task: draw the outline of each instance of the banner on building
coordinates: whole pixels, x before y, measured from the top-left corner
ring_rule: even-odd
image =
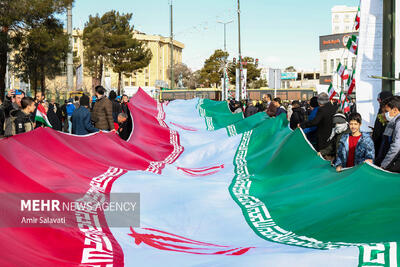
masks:
[[[242,69],[241,76],[241,83],[242,81],[241,88],[241,97],[242,99],[246,99],[248,98],[247,89],[247,69]],[[239,100],[239,94],[240,96],[239,87],[239,78],[238,78],[240,74],[238,73],[240,72],[239,69],[236,69],[236,100]]]
[[[83,88],[83,66],[81,65],[76,68],[76,90],[79,90]]]

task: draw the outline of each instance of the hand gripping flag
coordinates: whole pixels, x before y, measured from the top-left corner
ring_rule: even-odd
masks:
[[[38,104],[37,109],[35,116],[35,120],[40,122],[42,123],[48,127],[52,128],[52,126],[48,119],[46,111],[42,104]]]
[[[356,55],[357,55],[358,51],[358,40],[359,40],[358,36],[354,35],[352,35],[351,38],[350,37],[346,46],[349,50],[352,53]]]

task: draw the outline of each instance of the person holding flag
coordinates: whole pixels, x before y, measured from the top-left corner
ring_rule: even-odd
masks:
[[[369,134],[360,132],[362,120],[360,113],[354,113],[349,116],[349,127],[352,134],[345,134],[341,137],[338,150],[338,154],[334,164],[337,172],[341,172],[343,168],[348,168],[356,166],[366,162],[372,163],[375,157],[375,151],[374,144]]]
[[[307,121],[299,124],[298,126],[304,129],[316,126],[317,128],[316,132],[317,140],[316,149],[318,152],[323,149],[327,147],[329,144],[328,140],[331,134],[331,130],[333,127],[333,115],[337,112],[337,107],[332,104],[329,99],[329,95],[326,93],[320,93],[318,96],[318,100],[319,108],[315,118],[311,121]]]
[[[35,121],[38,122],[39,122],[44,126],[52,128],[52,126],[47,116],[46,108],[44,107],[42,103],[38,103],[35,115]],[[48,104],[46,104],[46,107],[48,107]]]

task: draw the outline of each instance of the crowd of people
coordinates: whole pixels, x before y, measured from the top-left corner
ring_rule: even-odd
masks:
[[[118,134],[123,140],[127,140],[130,135],[132,127],[132,123],[128,106],[129,99],[127,95],[119,96],[112,90],[107,98],[106,91],[102,86],[95,87],[95,96],[91,100],[89,96],[85,95],[67,100],[60,106],[55,99],[46,100],[42,92],[37,92],[34,99],[28,96],[22,90],[11,90],[7,93],[4,103],[0,102],[0,137],[8,137],[31,131],[39,127],[50,127],[55,130],[76,135],[85,135],[101,131],[114,132]],[[37,110],[39,105],[43,107],[50,125],[45,124],[42,120],[36,120]]]
[[[308,140],[319,154],[328,161],[340,172],[345,168],[349,168],[367,162],[372,163],[379,167],[392,172],[400,173],[400,97],[396,96],[389,92],[382,92],[377,100],[381,106],[373,128],[371,127],[372,133],[361,132],[362,116],[357,112],[354,100],[350,102],[350,112],[344,112],[338,101],[331,101],[327,93],[322,93],[307,101],[295,101],[283,103],[280,98],[274,98],[269,94],[263,95],[262,101],[229,101],[229,107],[233,113],[243,112],[245,117],[249,117],[259,112],[264,112],[270,117],[286,116],[289,122],[289,127],[293,130],[301,128]]]
[[[233,100],[229,101],[229,107],[233,113],[243,113],[245,117],[249,117],[259,112],[264,112],[270,117],[286,116],[291,129],[301,128],[309,141],[324,159],[331,161],[332,166],[339,172],[346,168],[352,167],[367,162],[372,163],[386,170],[400,173],[400,97],[394,96],[389,92],[382,92],[377,100],[381,106],[371,133],[361,132],[362,117],[356,110],[356,105],[352,102],[348,113],[343,112],[338,102],[331,101],[327,93],[322,93],[306,101],[283,102],[280,98],[272,98],[270,94],[263,95],[261,101],[246,100],[241,102]],[[116,132],[124,141],[129,138],[132,128],[132,123],[128,106],[129,99],[127,95],[119,96],[112,90],[106,97],[106,90],[101,86],[96,86],[95,95],[92,99],[86,95],[65,101],[61,107],[54,99],[46,100],[44,95],[40,91],[35,95],[35,99],[25,95],[24,91],[16,90],[11,90],[7,93],[4,103],[0,103],[0,137],[7,137],[31,131],[39,127],[51,127],[55,130],[77,135],[85,135],[101,131]],[[36,119],[35,115],[39,105],[43,106],[50,126]]]

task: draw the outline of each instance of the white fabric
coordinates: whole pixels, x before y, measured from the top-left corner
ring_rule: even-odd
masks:
[[[350,248],[328,251],[323,251],[290,246],[269,242],[257,236],[247,223],[239,207],[230,196],[229,187],[234,177],[233,159],[242,135],[233,136],[229,138],[225,129],[212,132],[205,131],[205,123],[194,109],[196,101],[190,101],[175,101],[169,104],[166,110],[166,120],[170,127],[179,131],[181,144],[184,148],[184,152],[174,164],[166,166],[161,175],[143,172],[129,172],[121,177],[113,184],[112,193],[140,192],[141,196],[141,227],[148,227],[164,231],[198,241],[234,247],[256,247],[245,254],[240,256],[214,255],[196,255],[180,252],[174,252],[159,250],[143,243],[136,245],[134,238],[128,235],[131,231],[127,228],[111,228],[112,232],[124,251],[125,266],[308,266],[358,266],[358,248]],[[176,167],[195,168],[214,166],[224,164],[224,168],[219,172],[211,176],[197,177],[187,176]],[[171,122],[203,129],[196,132],[182,130],[169,123]]]

